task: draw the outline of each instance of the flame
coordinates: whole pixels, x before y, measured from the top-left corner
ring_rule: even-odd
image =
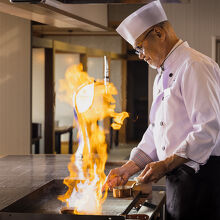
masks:
[[[107,189],[103,196],[101,189],[104,183],[106,177],[104,173],[105,165],[107,158],[107,145],[105,141],[105,137],[104,128],[99,124],[105,117],[113,117],[114,122],[111,126],[115,129],[120,129],[124,119],[129,116],[127,112],[117,113],[114,111],[115,107],[115,100],[112,96],[117,94],[117,90],[112,83],[104,84],[103,80],[98,80],[94,81],[94,78],[89,77],[87,73],[83,71],[83,67],[81,63],[78,65],[74,65],[68,68],[65,74],[65,79],[60,80],[60,87],[59,91],[63,94],[60,97],[64,100],[73,105],[74,109],[74,117],[76,125],[78,128],[78,136],[79,144],[76,153],[72,155],[71,160],[68,166],[69,176],[64,179],[64,183],[68,188],[67,192],[63,195],[58,196],[58,199],[66,203],[66,206],[72,209],[74,214],[101,214],[102,210],[102,206],[107,196]]]

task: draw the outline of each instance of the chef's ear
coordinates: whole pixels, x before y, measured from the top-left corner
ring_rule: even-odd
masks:
[[[161,36],[161,30],[159,28],[155,28],[156,35],[160,38]]]
[[[158,38],[163,39],[164,39],[165,35],[164,30],[160,27],[156,27],[155,30],[155,32]]]

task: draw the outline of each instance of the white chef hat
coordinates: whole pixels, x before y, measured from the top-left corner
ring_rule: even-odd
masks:
[[[167,17],[161,4],[159,0],[155,0],[157,1],[153,1],[134,12],[125,19],[121,23],[116,30],[121,36],[133,46],[136,39],[149,28],[159,23],[167,20]]]

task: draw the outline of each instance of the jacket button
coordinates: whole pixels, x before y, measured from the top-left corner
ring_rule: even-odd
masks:
[[[161,120],[160,125],[161,126],[165,125],[164,124]]]
[[[164,97],[162,97],[162,100],[164,100]]]
[[[172,77],[173,75],[173,73],[171,73],[170,72],[169,77]]]
[[[165,150],[165,146],[163,146],[162,148],[163,152]]]
[[[152,124],[153,128],[155,124],[153,122]]]

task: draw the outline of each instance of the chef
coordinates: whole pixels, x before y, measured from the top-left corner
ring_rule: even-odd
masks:
[[[132,175],[141,170],[143,170],[138,177],[139,182],[156,182],[162,177],[166,176],[166,207],[168,220],[188,220],[192,219],[197,220],[206,219],[215,220],[220,219],[220,137],[219,133],[220,129],[220,70],[218,65],[210,58],[191,48],[186,41],[179,39],[167,18],[159,0],[150,3],[137,10],[125,19],[117,28],[117,32],[127,41],[133,46],[140,58],[148,63],[150,67],[157,69],[157,73],[153,87],[153,101],[150,113],[150,123],[140,143],[131,152],[129,161],[122,166],[111,170],[102,189],[111,188],[118,185],[124,185]]]

